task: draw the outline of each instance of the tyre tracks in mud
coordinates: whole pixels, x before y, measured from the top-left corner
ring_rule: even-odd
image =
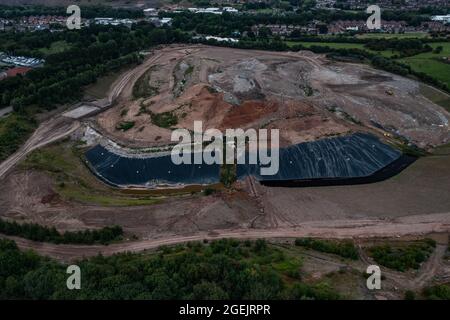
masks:
[[[388,222],[381,220],[356,220],[326,221],[321,221],[304,223],[296,227],[260,228],[239,228],[219,230],[201,231],[183,234],[170,233],[162,234],[155,238],[135,241],[130,241],[112,244],[106,246],[100,245],[69,245],[33,242],[22,238],[0,235],[2,237],[15,240],[21,249],[32,249],[43,255],[66,261],[92,256],[99,254],[110,255],[122,252],[137,252],[154,249],[164,245],[172,245],[194,241],[212,240],[222,238],[253,239],[268,238],[266,239],[283,238],[312,237],[338,239],[347,239],[390,238],[413,235],[422,236],[434,232],[446,233],[450,231],[449,224],[450,214],[436,214],[434,218],[436,222],[431,223],[427,222],[428,215],[422,216],[406,217],[393,222]],[[439,251],[438,256],[443,252]],[[371,260],[362,260],[368,262]]]

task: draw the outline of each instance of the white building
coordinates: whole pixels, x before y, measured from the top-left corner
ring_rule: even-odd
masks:
[[[446,23],[450,23],[450,14],[446,15],[440,15],[432,16],[431,19],[433,21],[443,22]]]
[[[198,13],[204,13],[213,14],[217,14],[221,15],[222,13],[222,11],[220,11],[220,8],[215,7],[212,7],[204,9],[199,9],[195,12]]]
[[[172,24],[172,18],[161,18],[163,19],[155,18],[151,18],[150,21],[151,22],[157,27],[163,26],[164,25],[171,26]]]
[[[94,23],[100,25],[110,25],[114,26],[123,25],[130,27],[134,23],[136,23],[136,20],[128,19],[123,19],[105,18],[94,18]]]
[[[1,58],[1,62],[8,64],[13,65],[24,67],[36,67],[41,65],[45,63],[45,60],[36,58],[31,58],[20,56],[5,56]]]
[[[166,25],[171,26],[172,24],[172,20],[174,19],[170,18],[163,18],[160,20],[161,24],[162,25]]]
[[[231,38],[227,38],[212,36],[206,36],[205,39],[208,40],[215,40],[221,42],[230,42],[235,43],[239,42],[239,40]]]
[[[236,13],[240,12],[236,9],[232,7],[224,7],[223,10],[223,12]]]
[[[148,8],[143,10],[145,16],[157,16],[158,14],[158,10],[154,8]]]

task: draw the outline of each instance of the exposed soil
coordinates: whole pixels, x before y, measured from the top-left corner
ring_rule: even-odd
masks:
[[[80,123],[56,118],[42,125],[18,153],[0,165],[0,217],[8,219],[57,227],[60,231],[102,227],[115,224],[122,226],[127,235],[137,235],[139,239],[109,246],[66,246],[36,243],[16,238],[20,246],[63,259],[69,259],[101,253],[108,254],[124,251],[138,251],[181,242],[224,237],[251,238],[272,238],[308,236],[346,238],[390,237],[450,231],[450,156],[447,152],[421,158],[394,178],[378,183],[366,185],[311,188],[265,188],[251,179],[237,182],[232,190],[223,190],[208,196],[201,193],[167,196],[158,204],[138,206],[103,206],[66,200],[57,191],[57,181],[45,171],[13,169],[14,165],[35,149],[65,136],[77,128]],[[161,128],[152,123],[150,113],[173,112],[179,117],[177,127],[192,128],[193,120],[204,120],[204,127],[226,128],[230,127],[279,128],[282,143],[286,145],[357,130],[379,130],[372,123],[381,123],[422,145],[441,143],[448,139],[447,113],[416,93],[416,82],[362,66],[328,63],[321,57],[307,53],[276,53],[196,46],[167,48],[157,52],[136,69],[126,72],[113,86],[109,97],[116,105],[96,118],[101,132],[129,146],[165,145],[170,139],[171,128]],[[160,65],[154,72],[161,72],[158,79],[167,74],[167,81],[161,83],[157,96],[136,100],[131,99],[133,84],[154,64]],[[188,64],[194,67],[180,96],[175,98],[171,92],[175,82],[171,70],[183,59],[189,59]],[[117,121],[135,121],[136,125],[128,131],[116,130]],[[245,76],[239,79],[231,75],[241,68]],[[392,88],[394,95],[385,94],[386,88]],[[417,283],[422,284],[429,280],[421,277]],[[311,87],[312,96],[304,93]],[[231,76],[220,77],[227,71]],[[88,170],[79,162],[81,170]],[[295,71],[296,77],[292,77],[291,70]],[[111,190],[103,184],[102,189]]]
[[[345,133],[356,130],[368,131],[395,137],[402,137],[422,147],[426,148],[448,142],[450,137],[448,129],[449,113],[421,95],[418,82],[361,65],[328,61],[324,57],[307,52],[274,52],[198,46],[174,46],[155,51],[147,60],[114,86],[123,89],[114,108],[99,115],[97,119],[100,130],[117,141],[127,145],[138,147],[170,144],[171,128],[162,128],[152,123],[149,113],[173,112],[179,120],[173,128],[193,128],[193,121],[204,121],[204,128],[274,128],[282,130],[281,136],[283,144],[287,145]],[[153,88],[157,86],[158,94],[137,100],[133,99],[131,92],[137,80],[146,70],[151,70],[149,85]],[[115,128],[120,121],[135,121],[135,127],[123,132]]]
[[[430,222],[439,224],[450,217],[449,181],[450,177],[449,156],[429,156],[419,160],[392,179],[377,183],[364,185],[308,188],[273,188],[261,186],[249,179],[236,183],[234,191],[221,191],[209,196],[200,194],[171,196],[166,197],[157,204],[142,206],[100,206],[64,201],[54,194],[58,184],[44,172],[15,170],[0,184],[0,211],[2,217],[17,220],[56,226],[62,230],[72,230],[88,228],[98,228],[108,225],[117,224],[122,226],[127,233],[136,235],[141,238],[162,237],[178,234],[202,232],[219,229],[228,230],[251,228],[262,230],[269,228],[296,227],[308,222],[319,222],[345,220],[361,223],[368,219],[380,219],[389,223],[401,217],[420,215],[430,217]],[[450,230],[450,225],[446,221],[441,227]]]

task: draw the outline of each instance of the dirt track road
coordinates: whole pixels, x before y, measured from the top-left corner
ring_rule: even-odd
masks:
[[[148,59],[143,63],[137,67],[127,72],[116,81],[111,87],[108,97],[109,102],[113,102],[120,96],[123,91],[125,87],[131,87],[137,80],[149,67],[154,61],[160,58],[162,54],[157,55],[153,56]]]
[[[156,248],[165,245],[171,245],[193,241],[197,241],[227,238],[247,239],[270,238],[316,237],[327,238],[347,238],[396,237],[410,235],[415,235],[419,236],[428,234],[432,232],[450,232],[450,213],[437,214],[420,216],[412,216],[400,218],[394,221],[378,220],[343,220],[308,222],[292,228],[260,229],[243,229],[215,230],[184,235],[169,235],[159,238],[113,244],[108,246],[98,245],[87,246],[83,245],[60,245],[35,242],[16,237],[0,236],[15,240],[21,249],[32,249],[43,255],[49,256],[64,261],[69,261],[84,257],[94,256],[100,253],[104,255],[110,255],[122,252],[138,252]]]
[[[6,160],[0,164],[0,179],[5,176],[8,171],[12,168],[28,154],[34,150],[41,147],[63,138],[78,129],[80,125],[79,121],[75,121],[58,116],[40,124],[38,128],[20,149]]]
[[[42,147],[65,137],[69,135],[80,127],[80,123],[79,121],[64,117],[60,114],[57,114],[50,119],[40,124],[38,128],[20,149],[6,160],[0,164],[0,179],[5,176],[7,172],[11,169],[27,155],[34,150]],[[159,59],[160,55],[156,55],[145,61],[142,65],[127,72],[115,83],[111,87],[108,97],[109,102],[113,103],[121,94],[126,86],[136,81],[147,69],[151,65],[155,59]]]
[[[186,46],[176,46],[174,47],[169,47],[159,50],[158,49],[158,54],[152,55],[148,58],[141,64],[123,74],[111,87],[110,91],[108,95],[108,101],[113,102],[122,95],[130,96],[133,87],[136,81],[157,61],[166,53],[171,52],[175,50],[187,50]],[[190,46],[189,49],[190,50],[202,47],[200,46]]]

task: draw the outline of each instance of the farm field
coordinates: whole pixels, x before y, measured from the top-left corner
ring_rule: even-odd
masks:
[[[443,48],[442,52],[437,54],[432,52],[423,53],[410,57],[398,60],[401,62],[403,62],[409,65],[416,71],[423,72],[428,74],[444,82],[450,87],[450,63],[445,63],[438,60],[444,57],[450,57],[450,42],[441,42],[439,43],[431,43],[430,46],[434,48],[440,46],[444,47]]]
[[[338,49],[350,49],[354,48],[368,51],[379,54],[386,57],[391,57],[391,56],[396,53],[389,50],[383,51],[375,51],[368,49],[364,47],[364,44],[358,43],[351,43],[329,42],[314,42],[294,41],[286,41],[287,45],[292,47],[292,46],[300,44],[308,48],[312,46],[327,46],[331,48]]]
[[[388,33],[368,33],[357,35],[358,38],[364,38],[377,39],[382,38],[387,39],[391,39],[398,38],[396,39],[415,38],[428,38],[429,34],[425,32],[408,32],[410,33],[397,34],[399,33],[394,34]]]

